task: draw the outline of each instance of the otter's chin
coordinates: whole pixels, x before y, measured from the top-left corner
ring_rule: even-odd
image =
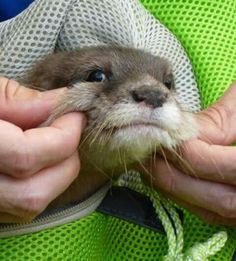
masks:
[[[130,126],[126,126],[118,129],[113,133],[110,144],[111,150],[121,149],[126,151],[138,158],[141,151],[144,154],[148,154],[157,149],[155,148],[161,145],[167,148],[172,148],[177,145],[177,141],[172,137],[169,132],[165,130],[160,127],[154,125],[140,124]]]
[[[186,114],[183,121],[181,121],[172,128],[167,128],[167,126],[163,126],[157,122],[144,123],[140,122],[136,124],[128,125],[122,126],[124,127],[117,128],[111,136],[110,145],[110,150],[117,150],[117,149],[126,151],[130,155],[136,158],[142,158],[157,150],[159,146],[161,146],[168,149],[172,149],[179,145],[184,141],[191,139],[197,135],[197,129],[194,118],[190,114]]]

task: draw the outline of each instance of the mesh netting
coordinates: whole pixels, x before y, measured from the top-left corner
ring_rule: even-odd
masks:
[[[145,7],[151,12],[176,35],[183,45],[189,56],[193,65],[194,71],[201,94],[203,107],[206,107],[215,101],[236,78],[236,8],[236,4],[235,0],[220,1],[214,0],[209,0],[205,1],[201,0],[181,0],[177,1],[167,0],[141,0]]]
[[[69,50],[89,44],[116,42],[120,44],[149,49],[152,53],[167,57],[173,64],[177,81],[178,92],[182,95],[183,103],[191,103],[193,111],[198,109],[198,96],[194,79],[189,62],[178,43],[163,26],[158,23],[141,8],[136,1],[71,1],[44,0],[36,2],[25,12],[13,20],[0,24],[0,74],[18,79],[41,57],[56,50]],[[166,237],[129,223],[114,218],[95,213],[86,218],[55,228],[23,236],[0,239],[0,260],[70,260],[93,261],[132,261],[136,260],[145,261],[161,260],[167,250]],[[142,0],[143,4],[152,12],[177,35],[190,55],[202,94],[204,107],[220,96],[232,80],[236,78],[235,61],[235,44],[236,40],[235,27],[235,0],[222,1],[214,0],[209,1],[201,0]],[[205,241],[214,233],[222,228],[206,225],[189,213],[185,213],[184,223],[185,243],[186,250],[196,242]],[[231,261],[235,248],[236,242],[234,230],[229,230],[229,239],[225,248],[216,256],[209,260]]]
[[[180,102],[195,111],[199,109],[199,105],[200,101],[197,87],[190,63],[181,46],[174,36],[142,7],[137,0],[120,0],[112,1],[106,0],[100,1],[92,0],[88,1],[84,0],[43,0],[36,1],[25,11],[13,20],[0,24],[0,33],[1,37],[0,44],[1,48],[0,57],[0,75],[4,75],[12,78],[19,79],[31,68],[34,63],[44,56],[55,51],[68,50],[74,50],[81,47],[91,45],[114,43],[121,45],[145,49],[156,55],[167,58],[173,66],[176,83],[176,88],[179,95]]]
[[[56,228],[30,235],[26,235],[7,239],[1,239],[1,243],[0,260],[8,261],[13,260],[57,260],[102,261],[128,261],[132,260],[149,261],[155,261],[166,253],[166,250],[159,253],[156,252],[157,244],[163,251],[166,247],[166,240],[165,236],[157,237],[156,233],[152,231],[148,231],[135,225],[110,217],[98,213],[94,213],[85,219],[80,221],[76,221]]]

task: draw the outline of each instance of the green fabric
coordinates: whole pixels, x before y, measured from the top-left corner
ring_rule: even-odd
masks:
[[[203,108],[207,107],[219,98],[233,81],[236,80],[236,0],[223,1],[213,0],[201,0],[197,1],[193,0],[140,0],[143,4],[150,12],[173,32],[183,45],[193,65],[194,71],[198,84],[201,96]],[[185,247],[187,249],[197,241],[204,241],[209,232],[215,229],[213,226],[208,226],[195,217],[186,212],[185,217],[184,235],[186,244]],[[228,229],[229,235],[229,239],[225,248],[211,260],[231,260],[236,246],[236,231],[233,229]]]
[[[105,216],[99,213],[95,213],[86,218],[55,228],[28,235],[8,238],[0,240],[0,260],[7,261],[19,261],[54,260],[63,261],[67,260],[90,261],[155,261],[160,260],[167,252],[167,244],[166,237],[141,227],[117,219],[112,217]],[[206,226],[201,222],[188,216],[185,220],[185,248],[188,249],[197,242],[202,241],[206,241],[216,232],[220,231],[222,228],[210,226]],[[209,260],[215,260],[230,261],[235,247],[231,238],[227,243],[224,250]]]
[[[17,260],[59,260],[63,261],[68,260],[91,261],[110,261],[151,260],[157,260],[156,250],[159,245],[161,250],[166,248],[166,238],[163,236],[157,237],[155,232],[150,231],[117,219],[112,217],[105,216],[99,213],[94,213],[88,217],[79,221],[73,222],[50,230],[39,232],[34,234],[4,239],[0,240],[1,249],[0,250],[0,260],[8,261]],[[165,255],[165,251],[160,255]]]
[[[156,211],[168,233],[167,237],[141,227],[120,220],[113,217],[106,216],[99,213],[95,213],[84,219],[61,226],[36,233],[15,237],[6,238],[0,240],[0,260],[68,260],[91,261],[125,261],[134,260],[147,261],[162,260],[163,257],[165,261],[206,261],[210,252],[216,253],[225,243],[225,237],[222,233],[217,236],[215,232],[223,231],[223,227],[214,227],[206,226],[199,221],[192,219],[186,219],[184,223],[184,229],[188,231],[187,235],[184,242],[182,236],[183,229],[181,223],[172,206],[168,200],[141,183],[140,176],[134,173],[129,173],[126,177],[117,182],[117,185],[127,186],[135,190],[148,195],[154,204]],[[231,260],[235,247],[229,240],[223,251],[217,256],[209,260]],[[168,219],[170,215],[175,225]],[[167,216],[164,210],[168,210],[169,214]],[[189,256],[194,256],[195,258],[188,259]],[[185,241],[185,249],[182,248]],[[200,255],[200,259],[194,259]],[[177,234],[172,228],[175,227]],[[197,241],[202,244],[196,245]],[[187,229],[189,224],[191,229]]]
[[[154,232],[120,220],[97,213],[94,213],[87,218],[52,229],[28,235],[4,239],[0,239],[0,260],[8,261],[17,260],[68,260],[91,261],[155,261],[160,260],[167,252],[167,246],[166,237]],[[236,79],[236,45],[235,0],[220,1],[216,0],[142,0],[143,4],[178,37],[185,48],[193,64],[195,73],[202,96],[202,103],[205,108],[219,97],[233,80]],[[185,211],[184,224],[184,231],[185,249],[188,249],[197,242],[207,241],[214,233],[221,231],[222,227],[206,225],[197,218]],[[236,245],[236,232],[232,229],[227,229],[229,237],[225,247],[211,260],[231,261]]]
[[[184,249],[183,225],[177,212],[175,208],[176,205],[167,198],[157,191],[144,184],[140,174],[136,172],[131,172],[122,175],[116,184],[120,186],[124,186],[143,194],[148,196],[153,205],[156,214],[159,218],[161,222],[166,233],[168,248],[167,254],[164,256],[163,261],[208,261],[210,257],[215,256],[225,245],[227,241],[228,236],[226,231],[220,231],[211,236],[207,241],[201,242],[197,242],[185,250]]]
[[[146,0],[141,0],[144,6],[157,18],[172,31],[182,44],[187,52],[193,65],[194,71],[196,76],[202,99],[202,106],[206,107],[216,100],[225,90],[233,80],[236,80],[236,0]]]

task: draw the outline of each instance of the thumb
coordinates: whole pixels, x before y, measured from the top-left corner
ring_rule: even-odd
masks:
[[[234,82],[220,99],[214,104],[208,108],[197,114],[197,119],[199,130],[199,136],[208,143],[210,142],[215,144],[222,145],[231,145],[236,139],[236,82]]]
[[[0,76],[0,119],[10,122],[18,126],[23,129],[26,129],[38,126],[41,123],[47,119],[50,113],[62,95],[66,93],[66,88],[41,92],[27,88],[21,85],[17,82]]]

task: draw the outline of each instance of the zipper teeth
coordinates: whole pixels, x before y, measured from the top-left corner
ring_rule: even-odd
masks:
[[[110,186],[109,184],[108,184],[104,186],[89,198],[86,200],[80,203],[75,206],[62,210],[59,210],[59,211],[36,219],[29,223],[19,224],[1,224],[0,227],[0,238],[3,237],[7,237],[7,233],[5,236],[5,232],[10,232],[9,235],[13,236],[13,232],[22,231],[22,235],[24,230],[30,231],[31,233],[30,228],[36,228],[37,226],[41,226],[46,224],[51,223],[48,227],[52,227],[57,224],[58,226],[58,221],[60,221],[60,219],[64,219],[69,217],[75,215],[74,220],[80,218],[89,214],[94,210],[104,197]],[[71,222],[73,220],[73,216],[72,218]],[[81,212],[86,212],[87,213],[83,213]]]

